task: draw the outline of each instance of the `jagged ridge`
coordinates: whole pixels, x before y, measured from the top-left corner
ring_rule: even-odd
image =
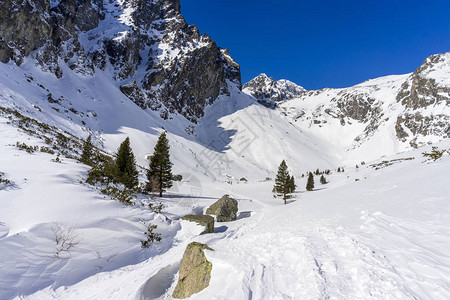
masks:
[[[64,0],[52,3],[48,0],[28,1],[21,3],[13,0],[3,1],[2,17],[0,17],[0,60],[5,63],[11,60],[20,65],[26,57],[32,56],[43,69],[53,73],[59,78],[63,77],[62,61],[76,72],[86,76],[93,76],[97,69],[110,72],[121,87],[121,91],[141,107],[161,111],[162,118],[168,118],[171,113],[180,113],[193,123],[203,115],[204,108],[215,100],[219,95],[228,93],[228,84],[234,84],[240,87],[240,72],[239,65],[233,61],[226,50],[218,48],[215,42],[206,34],[201,35],[195,25],[188,25],[180,12],[180,0],[139,0],[129,1],[117,0],[106,2],[99,0]]]
[[[277,81],[263,73],[248,82],[243,86],[243,91],[259,100],[265,100],[280,101],[292,99],[297,97],[301,95],[306,91],[303,87],[299,86],[291,81],[282,79]]]

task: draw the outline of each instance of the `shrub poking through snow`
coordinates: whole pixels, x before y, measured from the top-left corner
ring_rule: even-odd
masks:
[[[431,152],[429,153],[424,152],[421,154],[425,157],[427,157],[431,160],[435,161],[439,159],[443,156],[446,151],[447,150],[437,150],[439,149],[435,146],[433,146]]]
[[[133,192],[134,191],[128,189],[120,190],[119,188],[112,186],[108,186],[102,190],[101,189],[101,193],[107,195],[116,200],[124,204],[130,205],[134,203],[132,201],[135,196]]]
[[[163,204],[161,203],[160,203],[156,205],[152,203],[149,203],[148,206],[151,211],[157,214],[161,213],[161,212],[163,208]]]
[[[151,224],[148,227],[146,232],[145,233],[147,240],[143,241],[141,241],[141,247],[144,248],[149,248],[152,243],[156,242],[160,242],[162,239],[161,234],[159,233],[154,232],[154,231],[157,227],[157,225]]]
[[[52,226],[52,232],[54,236],[54,240],[56,244],[55,247],[55,258],[67,258],[70,254],[74,247],[78,245],[81,240],[78,235],[75,231],[73,227],[63,227],[58,224]]]
[[[325,175],[321,175],[320,179],[320,183],[323,184],[327,184],[327,181],[325,177],[323,176]]]
[[[93,149],[94,148],[92,143],[91,140],[91,136],[89,136],[83,144],[82,155],[81,153],[80,161],[85,164],[88,165],[92,165]]]
[[[4,185],[7,186],[11,184],[13,183],[8,179],[4,178],[4,173],[2,172],[0,172],[0,185]]]

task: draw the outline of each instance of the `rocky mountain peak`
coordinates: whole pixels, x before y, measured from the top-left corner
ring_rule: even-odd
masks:
[[[241,87],[239,65],[206,34],[201,35],[196,26],[187,24],[181,13],[179,0],[68,0],[54,1],[45,0],[29,1],[4,0],[2,4],[0,19],[0,61],[5,63],[11,60],[20,65],[26,57],[31,57],[45,71],[53,73],[59,78],[64,76],[61,65],[62,61],[72,70],[84,76],[95,76],[97,69],[109,71],[112,79],[120,84],[122,92],[144,109],[160,110],[161,117],[168,118],[173,113],[181,114],[194,123],[203,115],[204,108],[215,100],[220,95],[228,93],[229,83]]]
[[[263,100],[282,101],[292,99],[298,97],[306,91],[303,87],[299,86],[291,81],[282,79],[277,81],[271,77],[268,77],[264,72],[243,85],[243,91],[259,100]]]
[[[397,136],[400,140],[404,141],[418,135],[424,136],[431,135],[450,137],[450,52],[433,55],[427,58],[422,65],[413,72],[402,85],[396,99],[399,102],[405,107],[404,111],[398,116],[396,126],[396,132]],[[417,139],[413,138],[410,143],[414,146],[417,146]],[[435,111],[431,115],[429,111]]]

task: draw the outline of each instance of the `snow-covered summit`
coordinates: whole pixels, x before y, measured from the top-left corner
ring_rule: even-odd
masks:
[[[201,35],[196,25],[189,25],[180,13],[180,0],[125,1],[121,0],[107,1],[94,0],[90,1],[53,1],[50,6],[45,0],[33,1],[26,1],[21,5],[12,0],[2,1],[2,8],[0,20],[0,61],[4,63],[13,61],[19,66],[27,59],[31,59],[45,71],[52,73],[58,78],[65,76],[63,64],[82,76],[92,76],[100,70],[115,80],[122,93],[144,109],[148,108],[160,112],[161,117],[167,118],[174,113],[178,113],[195,123],[203,114],[204,108],[212,103],[218,96],[229,93],[229,85],[241,86],[239,65],[206,34]]]
[[[302,87],[288,80],[282,79],[277,81],[271,77],[268,77],[264,72],[243,85],[243,91],[259,100],[265,100],[280,101],[292,99],[297,97],[304,93],[306,90]]]

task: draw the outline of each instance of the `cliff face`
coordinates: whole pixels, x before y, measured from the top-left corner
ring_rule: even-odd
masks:
[[[172,113],[180,113],[193,122],[203,115],[203,109],[220,95],[228,93],[228,84],[241,85],[239,65],[233,61],[226,50],[218,48],[215,42],[207,35],[201,35],[195,25],[188,25],[180,12],[180,0],[157,0],[105,1],[99,0],[23,1],[6,0],[2,2],[2,13],[0,19],[0,60],[5,63],[11,60],[20,65],[26,57],[31,57],[46,71],[52,72],[59,78],[64,76],[61,65],[66,63],[69,68],[82,75],[91,76],[98,70],[110,72],[112,77],[119,82],[122,92],[141,107],[160,111],[163,118],[167,118]]]
[[[450,116],[448,112],[450,105],[450,52],[443,54],[439,54],[428,57],[422,65],[414,72],[410,75],[406,81],[402,84],[401,89],[397,95],[396,100],[404,106],[404,111],[398,116],[396,126],[396,133],[398,138],[403,141],[410,137],[418,135],[426,136],[431,135],[441,136],[446,138],[450,138]],[[410,143],[416,147],[416,140],[414,137]]]

